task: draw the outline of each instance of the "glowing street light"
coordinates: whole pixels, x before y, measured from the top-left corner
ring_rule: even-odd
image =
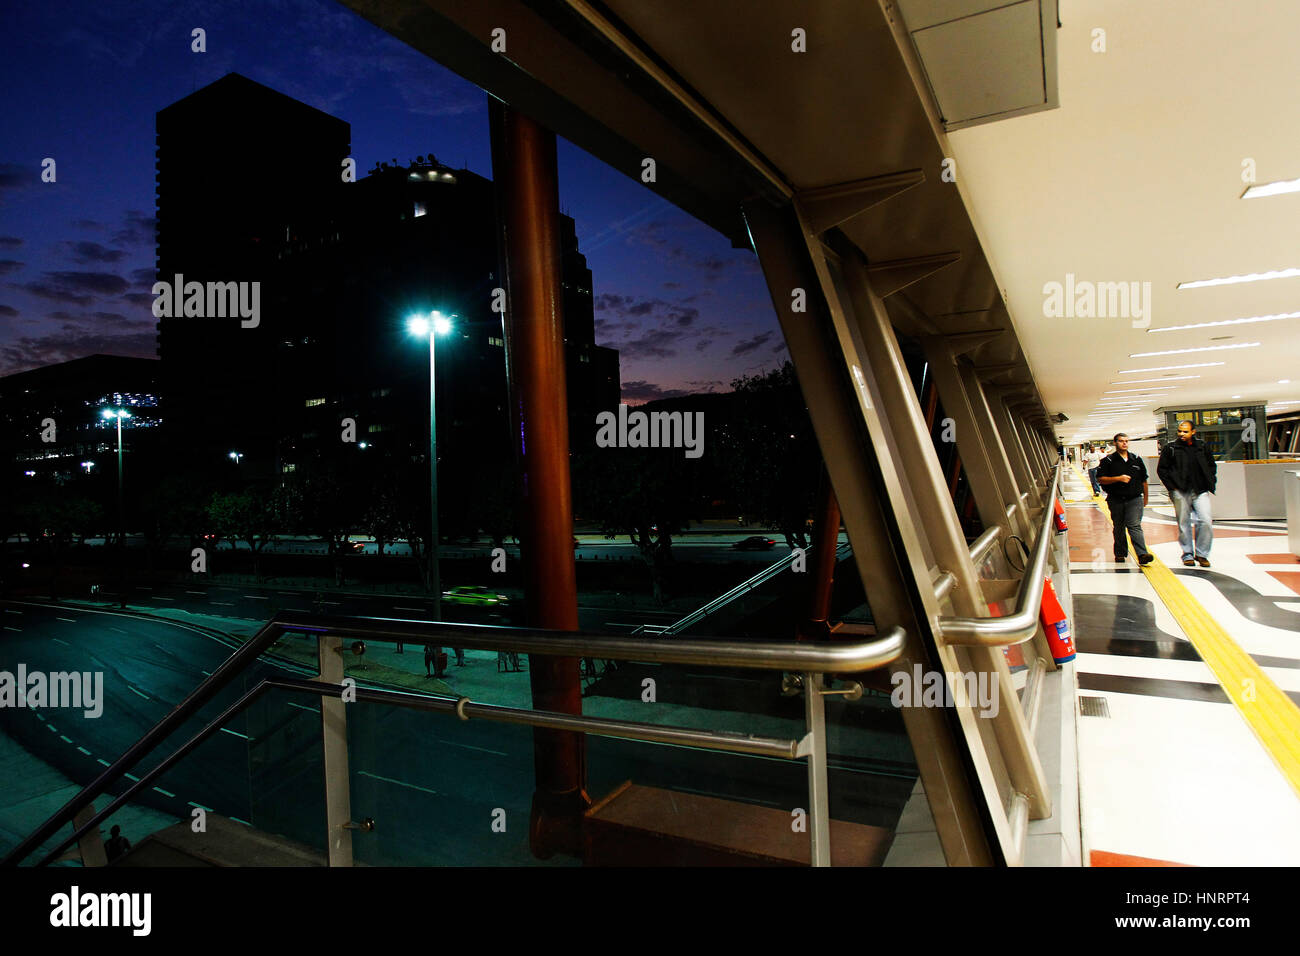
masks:
[[[125,609],[125,530],[123,484],[123,458],[122,425],[123,420],[133,416],[124,408],[107,408],[102,410],[102,417],[107,420],[116,419],[117,425],[118,521],[120,545],[122,552],[120,565],[123,570],[123,583],[120,589],[120,606]]]

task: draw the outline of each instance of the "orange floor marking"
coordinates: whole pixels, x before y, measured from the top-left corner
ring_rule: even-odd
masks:
[[[1192,865],[1104,851],[1092,850],[1090,854],[1090,865],[1094,867],[1191,867]]]
[[[1300,572],[1292,571],[1269,571],[1269,574],[1285,585],[1289,587],[1298,594],[1300,594]]]

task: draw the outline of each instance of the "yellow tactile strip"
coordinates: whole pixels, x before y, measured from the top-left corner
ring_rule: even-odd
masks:
[[[1228,634],[1163,562],[1156,558],[1141,570],[1220,684],[1225,692],[1294,790],[1300,797],[1300,709],[1262,670],[1255,662]],[[1099,507],[1109,524],[1107,509]]]

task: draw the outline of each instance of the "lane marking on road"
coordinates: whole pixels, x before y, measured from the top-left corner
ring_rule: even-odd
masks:
[[[333,605],[337,606],[342,604],[342,602],[332,601],[322,601],[319,603]]]
[[[222,727],[221,731],[241,738],[246,740],[249,739],[248,735],[237,732],[232,730],[228,728]]]
[[[200,671],[206,676],[211,676],[211,672],[205,670]]]
[[[159,787],[154,786],[152,789],[157,792],[167,797],[174,798],[176,795]]]
[[[411,611],[424,612],[428,610],[427,608],[408,607],[402,606],[393,606],[393,610]]]
[[[269,598],[265,596],[261,596],[249,595],[246,594],[241,596],[247,599],[260,600],[269,600]]]
[[[65,735],[59,735],[61,740],[67,743],[72,744],[73,742],[70,738]]]
[[[282,595],[296,596],[301,592],[282,591],[278,591],[275,593]]]
[[[111,766],[110,762],[105,760],[102,758],[97,758],[97,762],[106,767]]]
[[[456,742],[434,737],[433,740],[452,746],[459,747],[502,756],[508,756],[507,753],[486,748]]]
[[[139,778],[125,771],[122,775],[129,779],[133,782],[139,782]]]
[[[207,592],[202,592],[186,590],[185,592],[186,594],[202,596],[207,596]]]
[[[56,643],[61,644],[65,646],[70,646],[69,642],[63,640],[58,638],[51,638]]]
[[[302,705],[292,702],[288,702],[289,706],[314,713],[320,713],[319,709],[317,708]]]
[[[252,825],[246,821],[229,815],[228,819],[234,822],[242,824],[251,828]]]
[[[78,746],[77,749],[84,754],[88,756],[94,756],[91,752],[84,747]]]
[[[108,629],[120,633],[125,634],[129,633],[124,629],[111,626],[108,626]]]
[[[199,804],[195,802],[191,801],[188,805],[204,811],[210,813],[215,812],[213,809]]]
[[[215,605],[220,606],[234,607],[236,605],[232,602],[224,602],[212,601],[208,603]]]
[[[428,788],[383,776],[365,771],[359,771],[358,774],[364,776],[427,793],[439,796],[438,791]]]
[[[77,623],[76,619],[69,619],[60,617],[56,617],[56,620],[69,623]]]
[[[311,613],[310,609],[294,608],[284,608],[290,612],[303,613]]]
[[[50,723],[46,725],[51,732],[56,732],[57,734],[57,729],[52,723]]]
[[[160,595],[156,595],[151,599],[165,601],[173,602],[177,599],[173,598],[165,597]]]
[[[149,586],[136,586],[136,590],[153,590],[153,588]]]
[[[24,613],[22,611],[6,608],[5,611],[7,613],[21,615]]]
[[[10,631],[21,632],[21,628],[16,628],[5,626],[4,629]]]
[[[129,684],[127,684],[128,689],[144,699],[148,700],[152,699],[148,695]]]

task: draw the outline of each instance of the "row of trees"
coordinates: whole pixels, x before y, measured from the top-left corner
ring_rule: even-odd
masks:
[[[734,394],[717,396],[706,407],[706,442],[702,458],[686,459],[681,449],[596,449],[572,456],[575,513],[610,538],[628,536],[649,568],[656,598],[662,600],[674,539],[723,500],[755,523],[782,531],[789,547],[804,547],[821,461],[790,363],[775,371],[733,381]],[[318,539],[326,544],[339,583],[351,535],[373,536],[381,553],[395,540],[408,542],[426,587],[430,584],[428,462],[401,455],[383,457],[367,452],[311,462],[273,482],[244,481],[238,465],[216,475],[174,467],[174,462],[129,455],[125,507],[127,532],[144,536],[152,566],[157,553],[178,542],[236,541],[250,549],[255,573],[261,578],[263,549],[277,535],[296,535]],[[24,479],[0,492],[0,536],[22,535],[57,552],[90,536],[118,537],[116,475],[107,472],[58,487]],[[515,475],[501,454],[440,465],[440,536],[455,540],[485,533],[497,547],[515,534]],[[693,399],[676,402],[683,411],[700,407]]]

